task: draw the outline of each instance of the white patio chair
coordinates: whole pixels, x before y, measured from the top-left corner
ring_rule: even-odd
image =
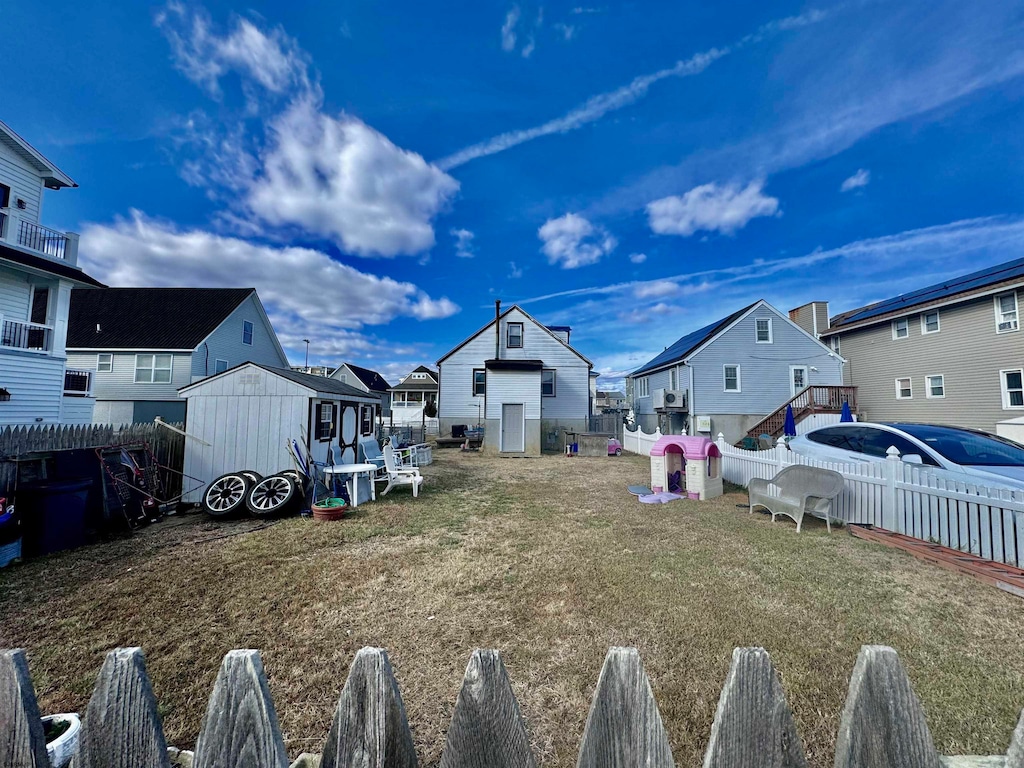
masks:
[[[390,444],[386,444],[382,449],[385,466],[385,475],[377,479],[377,482],[387,481],[386,486],[380,495],[384,496],[395,486],[412,485],[413,496],[417,498],[420,485],[422,485],[424,479],[417,468],[400,467],[396,460],[395,451]]]
[[[825,519],[829,533],[831,533],[832,501],[842,492],[844,485],[844,476],[835,471],[803,465],[793,465],[783,469],[773,477],[771,481],[755,478],[748,483],[749,510],[752,514],[755,507],[763,507],[771,513],[773,523],[777,515],[786,515],[797,523],[796,531],[800,532],[804,515],[808,514]]]

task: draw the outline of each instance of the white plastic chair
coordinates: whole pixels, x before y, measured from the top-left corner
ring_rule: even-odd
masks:
[[[384,496],[395,486],[412,485],[413,496],[417,498],[420,485],[422,485],[424,479],[417,468],[401,467],[396,462],[395,450],[389,443],[382,448],[386,474],[377,481],[382,482],[386,480],[387,484],[380,495]]]

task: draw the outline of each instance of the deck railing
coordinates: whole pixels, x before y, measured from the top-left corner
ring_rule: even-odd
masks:
[[[30,322],[6,319],[0,313],[0,347],[11,348],[30,352],[47,353],[51,350],[53,329],[49,326]]]
[[[65,396],[82,397],[87,397],[91,395],[92,391],[93,372],[89,370],[70,369],[66,369],[64,379],[64,387],[63,392]]]
[[[18,235],[18,244],[56,259],[65,259],[69,239],[66,234],[26,220],[21,220]]]
[[[747,435],[756,438],[765,433],[776,439],[783,434],[784,425],[787,406],[791,406],[795,417],[798,420],[814,413],[840,413],[844,403],[848,403],[853,414],[857,411],[857,386],[812,385],[805,388],[773,412],[749,429]]]

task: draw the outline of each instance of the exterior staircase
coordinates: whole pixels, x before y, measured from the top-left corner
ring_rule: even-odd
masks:
[[[763,434],[768,434],[774,441],[783,436],[785,417],[787,406],[792,406],[794,418],[797,423],[811,415],[826,413],[837,414],[841,412],[844,403],[848,402],[852,413],[857,413],[857,386],[811,385],[802,390],[756,424],[747,432],[747,436],[756,439]]]

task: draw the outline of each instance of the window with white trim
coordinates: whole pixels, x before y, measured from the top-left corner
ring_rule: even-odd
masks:
[[[937,333],[940,331],[940,319],[938,310],[922,313],[921,318],[921,331],[922,335]]]
[[[1024,408],[1024,369],[1000,370],[1003,408],[1008,409]]]
[[[772,343],[772,323],[771,318],[757,318],[755,321],[755,339],[756,343]]]
[[[723,390],[726,392],[741,392],[740,365],[723,365]]]
[[[486,393],[486,369],[473,369],[473,396],[484,396]]]
[[[215,372],[218,373],[225,371],[229,368],[229,364],[227,360],[221,359],[216,359],[215,364]]]
[[[839,335],[835,335],[830,337],[829,341],[829,345],[833,352],[837,354],[841,354],[840,350],[841,344]]]
[[[909,377],[904,377],[895,379],[896,399],[912,399],[912,379]]]
[[[900,318],[892,322],[892,339],[898,339],[907,338],[909,335],[909,320],[906,318]]]
[[[317,405],[316,439],[321,442],[330,441],[333,437],[335,432],[334,403],[330,402],[322,402]]]
[[[678,389],[678,373],[677,368],[674,367],[669,370],[670,378],[669,389]]]
[[[641,398],[649,396],[649,381],[648,377],[643,377],[636,380],[637,384],[637,397]]]
[[[926,398],[932,399],[935,398],[944,398],[945,394],[944,389],[944,375],[931,375],[925,377],[926,387]]]
[[[523,323],[508,323],[507,328],[507,348],[523,348]]]
[[[364,436],[373,435],[373,406],[360,406],[360,434]]]
[[[97,356],[97,372],[112,372],[112,353],[99,353]]]
[[[252,322],[248,321],[243,321],[242,343],[245,345],[251,346],[253,343],[254,326]]]
[[[137,354],[136,358],[134,383],[170,383],[172,370],[172,354]]]
[[[995,309],[995,317],[997,333],[1004,333],[1017,331],[1019,327],[1017,298],[1016,291],[994,297]]]
[[[543,369],[541,379],[541,391],[542,397],[556,397],[556,371],[553,369]]]

